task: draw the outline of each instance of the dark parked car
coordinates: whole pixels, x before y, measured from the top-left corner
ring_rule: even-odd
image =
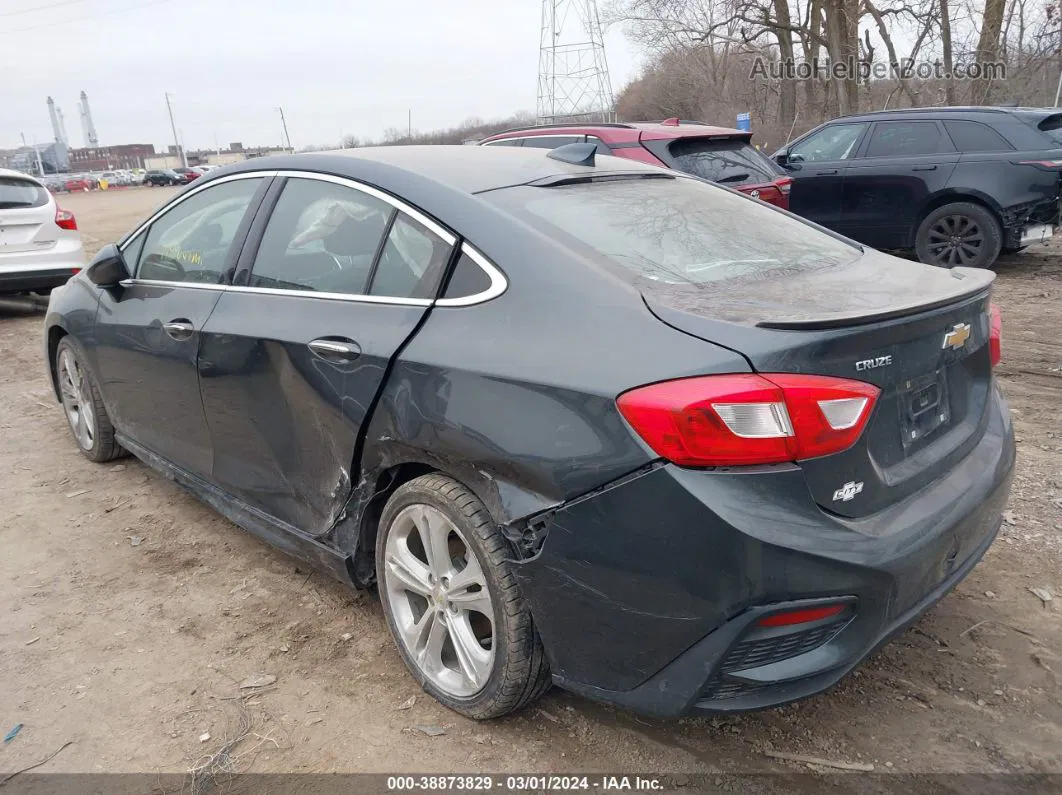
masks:
[[[991,267],[1001,251],[1009,254],[1051,237],[1058,222],[1062,163],[1062,113],[1055,109],[972,107],[884,111],[840,118],[820,126],[773,155],[795,179],[790,196],[790,210],[868,245],[883,249],[913,249],[922,262],[945,266]]]
[[[594,145],[578,144],[547,152],[529,147],[392,147],[256,159],[207,175],[98,256],[86,271],[52,294],[42,341],[56,394],[82,453],[98,462],[129,452],[191,490],[242,527],[360,587],[375,584],[401,656],[422,686],[444,704],[475,719],[501,715],[532,701],[553,682],[584,695],[657,715],[752,709],[803,698],[829,687],[953,588],[982,557],[997,531],[1010,488],[1015,445],[1008,411],[992,373],[999,356],[999,319],[989,303],[992,272],[968,269],[948,271],[865,249],[770,206],[681,173],[594,154]]]
[[[576,142],[596,143],[599,153],[675,169],[702,177],[787,209],[791,177],[751,144],[752,133],[673,118],[661,122],[607,123],[577,125],[546,125],[511,130],[483,139],[480,146],[514,146],[550,149]]]
[[[170,169],[160,169],[158,170],[149,170],[146,174],[143,181],[145,185],[158,186],[165,186],[186,184],[186,181],[183,176]]]

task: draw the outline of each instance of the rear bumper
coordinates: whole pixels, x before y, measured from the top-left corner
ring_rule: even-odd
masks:
[[[756,471],[698,472],[664,465],[562,508],[555,516],[542,552],[517,570],[549,655],[556,683],[586,696],[657,716],[760,709],[810,696],[833,685],[894,634],[903,630],[965,577],[993,542],[1009,492],[1014,458],[1013,433],[1004,401],[995,389],[987,431],[969,455],[947,475],[898,504],[863,520],[831,517],[813,504],[798,467],[771,467]],[[800,636],[757,628],[763,613],[843,600],[850,606],[840,617],[801,627]]]
[[[50,289],[63,285],[67,280],[78,272],[84,266],[79,264],[45,268],[29,268],[18,270],[0,270],[0,294],[8,294],[26,292],[32,292]]]

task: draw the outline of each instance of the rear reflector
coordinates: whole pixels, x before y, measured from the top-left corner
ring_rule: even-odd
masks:
[[[57,207],[55,217],[55,223],[59,228],[71,231],[75,231],[78,229],[75,216],[70,212]]]
[[[757,622],[759,626],[768,627],[790,626],[800,624],[813,622],[839,614],[845,609],[846,605],[839,604],[778,613],[764,617]]]
[[[999,364],[1001,360],[1001,315],[999,309],[993,304],[989,304],[990,330],[989,346],[991,363],[993,367]]]
[[[863,431],[880,391],[877,387],[863,382],[824,376],[789,374],[736,374],[687,378],[636,388],[618,396],[617,407],[641,438],[660,456],[682,466],[730,466],[779,463],[803,460],[840,452],[852,446]]]

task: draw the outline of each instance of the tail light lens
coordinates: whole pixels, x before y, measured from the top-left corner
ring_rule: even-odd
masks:
[[[57,207],[55,217],[55,224],[62,229],[73,231],[78,229],[75,216],[69,211],[63,210]]]
[[[762,618],[757,622],[759,626],[768,627],[790,626],[817,621],[838,615],[846,608],[847,604],[836,604],[776,613]]]
[[[654,452],[673,463],[686,466],[727,466],[777,463],[803,460],[840,452],[852,446],[861,435],[881,390],[864,382],[823,376],[788,374],[735,374],[689,378],[640,387],[624,393],[616,400],[621,413]]]
[[[993,367],[999,364],[1001,360],[1001,315],[999,309],[994,304],[989,304],[990,329],[989,346],[991,363]]]
[[[774,183],[782,194],[789,194],[794,180],[788,177],[783,177],[775,180]]]

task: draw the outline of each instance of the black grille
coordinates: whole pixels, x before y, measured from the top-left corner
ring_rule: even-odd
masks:
[[[849,623],[842,620],[802,631],[763,638],[750,638],[733,646],[721,664],[717,674],[712,678],[702,695],[702,700],[717,700],[747,695],[773,686],[769,684],[755,684],[724,678],[727,673],[771,664],[806,653],[830,641]]]
[[[735,645],[727,655],[719,669],[723,673],[766,665],[808,652],[831,640],[844,626],[847,622],[839,621],[833,623],[799,632],[768,638],[746,640]]]

